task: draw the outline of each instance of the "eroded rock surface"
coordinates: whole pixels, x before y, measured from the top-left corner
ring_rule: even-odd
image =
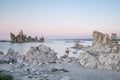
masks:
[[[97,66],[98,60],[97,62],[96,58],[88,53],[80,53],[80,57],[79,58],[81,65],[82,65],[89,68],[96,68]]]
[[[15,49],[10,48],[7,53],[8,54],[6,54],[2,56],[1,57],[0,63],[2,64],[7,63],[17,63],[17,55],[18,53],[13,50]]]
[[[23,32],[22,29],[16,37],[15,34],[11,32],[10,31],[11,42],[13,43],[17,43],[30,42],[44,42],[44,37],[42,37],[38,39],[37,35],[35,38],[34,38],[30,36],[27,37]]]
[[[112,54],[114,53],[105,54],[95,55],[92,53],[93,54],[87,53],[80,53],[79,61],[82,66],[89,68],[95,68],[104,69],[111,70],[115,70],[119,71],[120,69],[120,54],[116,53]]]
[[[25,61],[36,64],[43,63],[55,63],[57,59],[57,55],[56,57],[57,53],[50,48],[46,46],[42,45],[41,45],[37,47],[31,47],[29,51],[27,53],[25,57]]]
[[[106,80],[110,80],[108,79],[115,80],[119,80],[120,78],[119,73],[120,75],[120,72],[103,70],[89,69],[85,68],[81,66],[82,65],[89,68],[93,68],[108,69],[109,67],[109,70],[119,70],[119,64],[120,54],[118,57],[118,53],[113,54],[112,52],[109,56],[109,54],[105,54],[103,53],[98,55],[97,53],[95,54],[94,54],[90,52],[80,53],[80,59],[73,57],[61,57],[58,59],[55,52],[47,46],[41,45],[36,47],[31,47],[27,54],[22,56],[22,55],[17,54],[15,50],[11,49],[9,49],[7,53],[3,55],[0,55],[0,57],[4,57],[5,55],[10,56],[14,56],[17,58],[17,62],[15,63],[8,63],[0,64],[0,70],[4,70],[10,72],[10,74],[14,76],[14,80],[92,80],[102,80],[100,79]],[[9,57],[5,57],[8,58],[9,61]],[[110,62],[107,62],[108,61]],[[81,62],[81,65],[80,64]]]
[[[117,44],[118,42],[117,38],[117,34],[113,33],[111,35],[111,39],[108,34],[105,34],[101,32],[95,31],[94,30],[92,34],[93,38],[93,46],[94,46],[98,45],[96,46],[100,45],[103,46],[108,45]]]
[[[92,35],[93,35],[93,43],[91,47],[87,49],[87,51],[83,53],[80,53],[79,61],[84,67],[93,68],[107,69],[110,70],[120,70],[120,44],[118,44],[117,35],[114,33],[113,32],[111,37],[110,39],[108,34],[104,34],[100,32],[96,31],[94,31]]]
[[[0,55],[4,55],[3,51],[0,51]]]

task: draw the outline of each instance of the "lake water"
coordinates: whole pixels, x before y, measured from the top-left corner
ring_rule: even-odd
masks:
[[[65,49],[68,48],[70,49],[70,53],[72,53],[68,56],[77,56],[79,55],[71,54],[76,50],[74,49],[70,48],[74,46],[73,40],[48,40],[44,43],[35,42],[27,43],[16,43],[4,42],[0,42],[0,51],[3,51],[4,53],[8,53],[7,52],[9,48],[13,48],[14,50],[20,54],[26,54],[28,50],[29,50],[31,46],[39,46],[41,44],[45,45],[49,47],[54,50],[54,51],[58,53],[58,56],[61,56],[65,54]],[[81,40],[81,43],[79,43],[85,46],[90,45],[92,45],[92,40]]]

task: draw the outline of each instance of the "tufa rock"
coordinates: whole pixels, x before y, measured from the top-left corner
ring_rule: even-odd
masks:
[[[93,35],[93,45],[92,43],[93,46],[91,48],[92,51],[94,48],[94,52],[99,52],[112,53],[119,53],[120,51],[120,44],[118,43],[117,36],[115,33],[112,33],[112,35],[110,39],[108,34],[104,34],[100,32],[96,31],[94,31],[92,35]]]
[[[87,49],[87,51],[83,53],[80,53],[79,60],[80,64],[84,66],[84,67],[93,68],[97,68],[111,70],[120,70],[120,53],[119,55],[120,51],[120,44],[118,44],[117,35],[114,33],[113,32],[111,37],[110,39],[108,34],[104,34],[100,32],[96,31],[94,31],[92,35],[93,35],[93,43],[91,47]]]
[[[101,69],[114,70],[119,71],[120,69],[120,54],[116,53],[112,53],[106,54],[106,53],[98,55],[94,55],[89,53],[80,53],[79,61],[82,66],[89,68],[97,68]]]
[[[23,33],[22,29],[16,37],[15,34],[14,34],[10,32],[11,42],[13,43],[17,43],[30,42],[44,42],[44,37],[41,37],[38,41],[38,38],[37,37],[33,38],[30,36],[26,37],[25,33],[24,35]]]
[[[0,55],[4,55],[3,51],[0,51]]]
[[[100,32],[96,31],[93,31],[92,35],[93,37],[93,46],[100,45],[105,46],[106,45],[117,44],[118,42],[117,38],[117,34],[113,33],[112,34],[111,38],[110,39],[108,34],[104,34]]]
[[[117,34],[113,33],[112,34],[111,39],[111,43],[118,43],[117,36]]]
[[[25,61],[26,61],[30,63],[36,64],[43,63],[52,63],[56,62],[57,58],[56,54],[57,56],[56,52],[53,51],[53,50],[46,46],[42,45],[35,47],[31,47],[29,51],[26,53],[25,57]]]
[[[17,53],[18,55],[17,51],[16,53],[14,49],[10,48],[7,53],[4,57],[3,59],[7,61],[5,62],[13,63],[17,63]]]
[[[84,46],[80,44],[80,41],[78,40],[73,41],[75,42],[74,47],[74,48],[79,49],[83,48]]]
[[[99,57],[99,68],[104,68],[110,70],[120,70],[120,54],[115,53],[113,54],[101,54]]]
[[[14,42],[12,43],[17,42],[16,39],[15,35],[14,34],[10,32],[11,42]]]
[[[96,68],[97,66],[98,60],[97,62],[96,58],[88,53],[80,53],[79,60],[80,64],[88,68]]]

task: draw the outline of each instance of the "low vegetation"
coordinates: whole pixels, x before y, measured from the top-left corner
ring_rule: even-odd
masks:
[[[54,72],[62,71],[65,72],[70,72],[68,70],[64,69],[62,69],[52,68],[51,71]]]
[[[11,74],[7,74],[0,72],[0,80],[13,80],[13,76]]]

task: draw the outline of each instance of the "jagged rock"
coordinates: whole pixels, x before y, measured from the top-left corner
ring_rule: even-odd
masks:
[[[14,57],[10,57],[9,60],[9,62],[15,64],[13,63],[17,63],[17,58],[13,56]]]
[[[16,42],[23,42],[23,31],[20,31],[18,35],[16,37]]]
[[[3,58],[3,61],[10,63],[17,63],[17,53],[18,55],[17,51],[16,53],[14,49],[10,48],[7,53]]]
[[[79,48],[80,45],[78,40],[76,40],[75,43],[75,48]]]
[[[119,53],[120,49],[118,46],[114,46],[112,49],[112,53]]]
[[[112,35],[110,39],[108,34],[106,34],[106,35],[100,32],[96,31],[94,31],[92,35],[93,35],[93,45],[92,43],[93,47],[92,45],[91,50],[95,49],[93,50],[100,52],[111,53],[111,52],[114,53],[119,53],[120,51],[120,44],[118,44],[117,35],[118,34],[112,33]],[[98,51],[98,50],[99,50],[100,51]]]
[[[111,38],[111,42],[114,43],[118,43],[117,36],[118,35],[114,33],[110,34],[112,35]]]
[[[106,54],[107,53],[102,54],[102,53],[99,55],[95,55],[88,53],[80,53],[79,61],[82,66],[89,68],[97,68],[101,69],[114,70],[120,70],[120,54],[116,53],[112,53]]]
[[[104,68],[110,70],[120,70],[120,54],[115,53],[113,54],[103,54],[99,56],[99,68]]]
[[[22,29],[16,37],[15,34],[11,33],[10,34],[11,38],[11,42],[15,43],[16,42],[23,42],[24,38],[23,32]]]
[[[100,32],[96,31],[93,31],[93,35],[92,33],[93,39],[93,46],[94,46],[98,45],[96,46],[100,45],[105,46],[106,45],[117,44],[118,42],[117,38],[117,34],[113,33],[112,32],[112,37],[110,39],[108,34],[104,34]]]
[[[120,51],[120,44],[118,44],[117,37],[116,37],[117,35],[112,33],[112,37],[110,39],[108,34],[106,34],[106,35],[100,32],[96,31],[94,31],[93,34],[94,41],[93,42],[93,46],[92,46],[84,53],[80,53],[79,61],[81,64],[82,65],[85,67],[92,68],[98,68],[102,69],[115,70],[120,70],[120,53],[119,55]]]
[[[0,55],[4,55],[3,51],[0,51]]]
[[[98,63],[94,56],[93,56],[88,53],[80,53],[79,60],[81,65],[82,65],[89,68],[96,68],[97,67],[97,63]]]
[[[44,37],[41,37],[39,41],[37,37],[33,38],[30,36],[26,37],[25,33],[24,35],[22,29],[16,37],[15,34],[14,34],[10,32],[11,42],[13,43],[17,43],[30,42],[44,42]]]
[[[80,44],[80,41],[78,40],[73,41],[75,42],[74,47],[71,48],[80,49],[84,47],[84,46]]]
[[[39,42],[44,42],[44,37],[41,37],[39,40]]]
[[[10,47],[7,53],[7,55],[12,55],[10,56],[16,55],[15,50],[11,48]]]
[[[36,41],[38,41],[38,37],[36,35],[35,40]]]
[[[25,57],[25,61],[36,64],[43,63],[52,63],[56,62],[57,59],[56,52],[53,51],[53,50],[46,46],[42,45],[41,45],[37,47],[31,47],[29,51],[27,53]]]
[[[100,32],[96,31],[93,31],[92,37],[93,35],[93,45],[99,45],[97,44],[106,45],[110,42],[108,41],[110,41],[109,36],[108,34],[104,34]]]
[[[16,42],[16,39],[15,34],[14,34],[10,32],[11,42]]]
[[[17,38],[17,42],[23,42],[24,40],[24,38],[23,31],[21,30],[18,35]]]

